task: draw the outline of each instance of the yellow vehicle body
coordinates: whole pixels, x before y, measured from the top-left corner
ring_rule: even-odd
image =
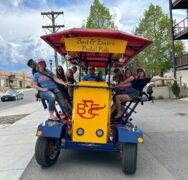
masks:
[[[102,143],[106,144],[109,139],[110,126],[111,106],[111,91],[112,90],[108,89],[108,86],[106,82],[96,82],[86,81],[82,81],[77,84],[78,86],[79,87],[74,89],[74,96],[72,124],[72,140],[76,142],[100,143]],[[98,130],[104,133],[100,137],[96,134]],[[78,134],[79,129],[83,129],[83,134],[81,135]],[[100,87],[101,88],[95,88],[94,86]]]

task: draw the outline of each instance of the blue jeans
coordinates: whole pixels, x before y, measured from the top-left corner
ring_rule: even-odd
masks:
[[[42,98],[48,101],[49,108],[49,112],[54,112],[55,110],[55,101],[57,101],[62,111],[66,113],[69,117],[70,116],[72,115],[72,111],[69,107],[68,108],[65,104],[64,98],[61,92],[57,90],[57,92],[55,93],[51,91],[44,92],[40,92],[40,94],[41,98]]]

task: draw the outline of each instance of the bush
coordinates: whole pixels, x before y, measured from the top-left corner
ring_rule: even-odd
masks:
[[[177,82],[175,80],[173,84],[171,87],[173,94],[177,97],[175,98],[179,98],[180,90],[180,88]]]
[[[160,95],[158,97],[159,101],[160,99],[164,99],[164,97]]]

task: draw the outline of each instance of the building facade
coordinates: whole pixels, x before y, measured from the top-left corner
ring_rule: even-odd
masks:
[[[11,86],[16,88],[20,88],[31,87],[32,79],[31,77],[27,76],[14,73],[2,70],[0,70],[0,90],[5,90],[9,88]]]
[[[170,10],[172,11],[177,9],[187,11],[185,18],[183,19],[175,25],[173,27],[173,32],[174,32],[173,36],[173,40],[188,40],[188,0],[169,0],[170,2]],[[188,70],[188,54],[183,55],[185,56],[177,57],[175,59],[175,67],[177,71],[180,70]]]

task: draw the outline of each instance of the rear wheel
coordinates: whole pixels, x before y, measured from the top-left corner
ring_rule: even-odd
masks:
[[[42,137],[38,137],[35,148],[35,157],[38,164],[44,167],[48,167],[52,165],[56,162],[58,158],[60,153],[60,148],[59,150],[58,146],[60,143],[59,139],[49,138]]]
[[[135,143],[124,143],[122,146],[122,170],[127,174],[134,174],[136,172],[137,158],[137,144]]]

